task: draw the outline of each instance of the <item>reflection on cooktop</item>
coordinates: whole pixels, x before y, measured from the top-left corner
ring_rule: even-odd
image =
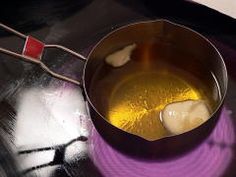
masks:
[[[86,143],[89,130],[88,124],[88,120],[83,99],[81,92],[78,88],[76,89],[67,84],[66,84],[58,88],[50,88],[46,89],[34,88],[26,89],[19,94],[17,104],[17,109],[15,135],[14,143],[18,150],[20,162],[23,169],[22,172],[25,174],[37,169],[41,169],[50,166],[60,165],[64,163],[68,163],[78,158],[86,158],[87,145]]]

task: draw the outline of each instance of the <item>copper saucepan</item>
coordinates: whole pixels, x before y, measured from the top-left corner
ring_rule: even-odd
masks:
[[[152,157],[156,158],[171,157],[187,151],[191,149],[203,141],[212,131],[218,121],[227,89],[228,80],[226,67],[222,57],[214,45],[204,37],[198,33],[186,27],[171,22],[166,20],[157,20],[153,21],[147,21],[130,24],[117,29],[107,35],[97,43],[95,47],[90,52],[87,58],[62,46],[54,45],[46,45],[39,41],[29,36],[24,35],[2,24],[0,25],[7,30],[16,34],[21,37],[26,39],[25,45],[22,55],[0,48],[1,52],[21,58],[27,61],[33,62],[38,64],[48,72],[55,77],[83,86],[90,115],[96,129],[108,143],[117,149],[123,152],[141,157]],[[196,76],[203,82],[209,85],[209,94],[214,95],[218,91],[218,98],[211,115],[210,119],[195,129],[179,135],[168,136],[157,140],[151,141],[145,139],[139,136],[123,130],[111,124],[104,115],[102,110],[107,106],[103,99],[109,97],[109,91],[103,91],[99,94],[94,95],[93,92],[96,87],[96,80],[94,81],[98,68],[102,69],[105,64],[104,59],[106,56],[123,47],[133,43],[141,43],[147,41],[168,43],[168,47],[161,49],[171,56],[174,49],[178,49],[187,53],[193,57],[181,59],[181,55],[174,57],[169,57],[166,62],[181,68]],[[63,76],[51,71],[41,60],[43,54],[43,50],[48,47],[56,47],[72,54],[85,62],[82,79],[82,83],[67,77]],[[145,51],[148,56],[152,56],[154,48],[149,46]],[[110,74],[109,69],[104,68],[100,74],[101,77]],[[211,84],[210,78],[212,75],[217,82],[216,85]]]

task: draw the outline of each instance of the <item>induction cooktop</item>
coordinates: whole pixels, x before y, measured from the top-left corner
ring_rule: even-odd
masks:
[[[161,161],[157,160],[138,159],[122,153],[107,144],[94,128],[87,112],[82,89],[72,84],[53,78],[36,65],[24,62],[0,53],[0,120],[1,134],[7,142],[20,172],[23,176],[50,177],[117,177],[123,176],[138,177],[142,176],[153,177],[193,177],[197,176],[208,177],[236,177],[236,155],[236,130],[236,121],[235,117],[236,103],[236,95],[234,91],[236,87],[236,24],[235,20],[208,8],[188,1],[180,1],[120,0],[62,1],[49,0],[33,1],[24,0],[13,5],[13,1],[9,0],[1,10],[1,21],[10,26],[26,34],[30,34],[46,43],[56,43],[67,47],[86,56],[99,39],[116,28],[129,23],[146,20],[163,18],[190,27],[208,37],[218,48],[224,57],[229,73],[229,86],[227,98],[217,126],[209,137],[195,149],[188,153],[181,156]],[[52,70],[80,80],[83,68],[83,62],[76,60],[73,57],[55,49],[47,51],[44,60]],[[20,39],[7,33],[0,31],[0,45],[15,51],[21,51],[23,43]]]

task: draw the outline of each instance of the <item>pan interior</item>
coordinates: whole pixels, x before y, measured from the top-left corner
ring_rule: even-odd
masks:
[[[118,68],[114,68],[108,65],[104,62],[100,63],[93,75],[89,92],[90,98],[92,102],[97,109],[106,119],[110,123],[116,127],[129,133],[137,135],[149,141],[153,141],[170,135],[163,125],[160,119],[160,111],[169,103],[191,99],[196,100],[200,99],[206,101],[208,107],[211,112],[215,109],[220,100],[220,96],[216,81],[213,76],[213,74],[206,65],[193,55],[173,45],[167,41],[151,40],[147,40],[142,42],[137,43],[137,47],[133,52],[131,56],[131,60],[123,66]]]

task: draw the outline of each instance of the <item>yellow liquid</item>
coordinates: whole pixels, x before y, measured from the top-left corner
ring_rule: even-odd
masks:
[[[90,91],[89,95],[93,104],[108,122],[120,129],[139,136],[147,140],[153,141],[164,137],[170,135],[166,129],[164,128],[160,119],[160,112],[167,104],[178,101],[182,101],[190,99],[196,100],[200,99],[205,100],[211,111],[218,99],[213,97],[215,88],[211,87],[216,83],[213,80],[209,79],[209,83],[203,82],[190,73],[181,68],[181,62],[188,61],[190,56],[174,51],[169,52],[168,48],[158,44],[150,45],[145,43],[144,45],[138,45],[137,49],[134,51],[129,62],[123,66],[118,68],[114,68],[105,64],[98,67],[91,82]],[[173,63],[179,63],[179,67],[167,61],[173,56]],[[205,74],[203,77],[207,78]]]
[[[163,126],[160,120],[160,111],[168,104],[177,101],[181,101],[189,99],[203,99],[201,94],[191,85],[181,78],[177,76],[173,73],[165,72],[144,72],[137,74],[133,75],[127,78],[115,86],[113,91],[109,100],[109,107],[107,115],[107,119],[115,126],[125,131],[142,137],[150,141],[165,137],[168,133]]]

